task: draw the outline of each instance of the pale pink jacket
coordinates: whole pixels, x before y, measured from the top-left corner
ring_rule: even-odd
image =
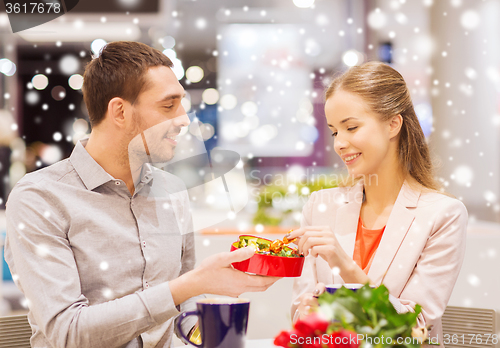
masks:
[[[433,325],[431,336],[438,336],[439,343],[443,343],[441,319],[460,271],[465,252],[466,232],[468,213],[462,202],[442,194],[411,189],[406,180],[401,189],[389,218],[382,238],[373,260],[368,276],[375,285],[383,283],[389,290],[392,302],[399,313],[414,311],[415,304],[422,305],[422,311],[418,319],[419,326]],[[350,188],[337,188],[321,190],[313,193],[303,209],[302,226],[330,226],[343,249],[349,255],[353,255],[358,222],[363,196],[363,181],[359,181],[356,185]],[[343,284],[343,279],[338,275],[334,275],[327,262],[320,257],[316,258],[308,256],[305,261],[302,277],[295,279],[292,300],[292,318],[297,319],[296,310],[298,303],[298,297],[304,293],[313,291],[316,283],[321,282],[325,284]]]

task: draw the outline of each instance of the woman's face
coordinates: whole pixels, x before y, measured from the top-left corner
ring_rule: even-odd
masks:
[[[378,115],[371,111],[367,104],[360,96],[344,91],[337,91],[326,101],[325,108],[327,123],[333,134],[335,151],[341,158],[348,169],[349,173],[355,177],[366,176],[373,174],[380,174],[385,170],[394,168],[394,156],[389,156],[397,147],[397,139],[395,135],[393,122],[389,121],[385,122],[381,121]]]

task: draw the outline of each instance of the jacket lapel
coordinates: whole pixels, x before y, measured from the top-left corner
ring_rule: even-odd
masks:
[[[337,240],[345,252],[352,257],[354,251],[357,228],[360,211],[363,199],[363,183],[361,179],[356,185],[350,188],[344,188],[343,205],[337,209],[334,229]],[[341,283],[340,279],[336,276],[334,276],[334,283]]]
[[[337,210],[334,229],[337,238],[344,251],[349,255],[353,256],[358,221],[363,198],[363,185],[361,181],[353,187],[349,189],[347,187],[344,196],[344,205],[340,206]]]
[[[420,191],[411,189],[405,180],[390,215],[381,240],[371,265],[368,275],[374,284],[378,285],[382,283],[389,267],[397,253],[401,244],[406,236],[415,217],[413,210],[417,205],[417,202],[420,196]]]

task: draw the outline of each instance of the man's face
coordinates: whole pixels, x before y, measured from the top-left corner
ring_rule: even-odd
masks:
[[[158,67],[150,68],[146,74],[146,84],[145,88],[139,95],[136,101],[132,106],[133,124],[131,133],[133,138],[129,145],[129,156],[134,158],[145,152],[150,155],[150,161],[155,162],[168,162],[174,155],[174,150],[177,143],[175,138],[179,133],[182,127],[189,125],[190,121],[184,109],[181,104],[181,100],[185,94],[183,89],[172,70],[167,67],[162,66]],[[139,156],[141,159],[145,156]]]

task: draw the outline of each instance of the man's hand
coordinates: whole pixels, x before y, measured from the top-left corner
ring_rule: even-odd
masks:
[[[226,252],[213,255],[204,260],[197,268],[189,272],[174,280],[170,281],[169,286],[176,305],[181,303],[190,298],[204,293],[227,296],[236,297],[245,292],[258,292],[266,290],[280,278],[276,277],[261,276],[257,275],[253,276],[234,269],[231,265],[234,262],[243,261],[253,256],[255,252],[252,247],[247,247],[231,252]]]

